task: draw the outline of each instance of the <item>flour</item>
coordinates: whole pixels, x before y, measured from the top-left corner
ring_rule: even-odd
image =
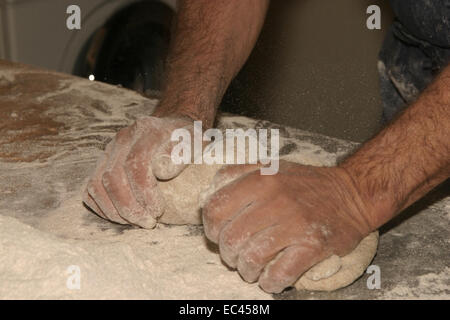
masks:
[[[59,208],[42,218],[36,229],[13,218],[0,215],[0,299],[271,299],[270,295],[266,294],[255,285],[250,285],[242,281],[238,274],[227,269],[221,262],[218,254],[210,249],[200,229],[184,226],[159,226],[153,230],[148,230],[118,226],[110,227],[82,206],[80,196],[75,196],[61,204]],[[80,272],[80,289],[68,289],[67,284],[70,279],[69,266],[76,266]],[[104,225],[104,231],[98,231],[98,223]]]
[[[439,273],[428,273],[417,277],[417,285],[413,286],[405,282],[397,285],[392,289],[385,293],[382,299],[441,299],[446,300],[450,299],[450,267],[447,267]]]

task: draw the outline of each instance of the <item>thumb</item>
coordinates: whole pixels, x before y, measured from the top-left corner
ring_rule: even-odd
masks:
[[[180,174],[188,165],[184,163],[178,164],[173,161],[171,154],[173,148],[178,142],[173,141],[169,141],[164,143],[154,155],[151,163],[152,171],[156,178],[160,180],[169,180],[174,178]]]

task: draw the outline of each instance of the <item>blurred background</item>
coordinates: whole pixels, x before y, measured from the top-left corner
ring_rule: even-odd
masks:
[[[379,93],[377,67],[377,56],[385,34],[392,20],[392,13],[386,0],[288,0],[278,1],[272,0],[263,30],[254,50],[244,67],[229,88],[222,102],[220,110],[240,114],[331,136],[361,142],[367,140],[379,130],[381,123],[381,103]],[[148,97],[159,97],[164,69],[164,63],[170,40],[170,27],[176,8],[176,0],[80,0],[75,3],[69,0],[0,0],[0,58],[20,62],[126,87],[140,92]],[[374,4],[381,6],[382,30],[370,30],[366,29],[367,7]],[[81,30],[69,30],[66,26],[67,6],[77,4],[81,9]]]

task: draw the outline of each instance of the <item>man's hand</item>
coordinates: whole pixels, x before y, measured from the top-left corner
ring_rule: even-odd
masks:
[[[133,125],[120,130],[116,136],[107,146],[104,154],[99,161],[96,169],[89,182],[84,194],[84,202],[101,217],[122,224],[132,224],[147,228],[153,228],[157,218],[164,212],[164,200],[157,187],[157,179],[170,179],[176,176],[184,169],[185,165],[176,165],[171,161],[170,154],[174,142],[170,141],[171,133],[178,128],[186,128],[193,131],[193,122],[183,118],[166,118],[146,117],[136,121]]]
[[[304,166],[293,163],[281,161],[279,173],[272,176],[263,176],[251,166],[228,166],[221,170],[215,179],[228,181],[234,177],[245,174],[214,193],[203,209],[203,220],[206,234],[208,238],[219,245],[221,257],[230,266],[237,269],[243,278],[249,282],[259,281],[260,286],[266,291],[276,293],[293,284],[301,275],[318,262],[334,254],[342,256],[350,252],[367,235],[374,229],[366,214],[370,210],[361,199],[351,179],[344,169]]]

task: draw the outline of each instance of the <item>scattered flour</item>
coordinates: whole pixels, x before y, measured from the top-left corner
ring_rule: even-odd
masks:
[[[406,284],[401,284],[397,285],[392,289],[384,293],[382,298],[385,299],[442,299],[446,300],[450,299],[450,267],[447,267],[439,273],[429,273],[417,277],[417,285],[413,286]]]
[[[218,254],[209,249],[201,230],[185,226],[158,226],[156,230],[147,230],[127,227],[105,228],[103,232],[98,232],[98,224],[103,223],[84,208],[79,197],[75,196],[65,202],[56,210],[43,217],[37,229],[27,225],[14,218],[0,215],[0,299],[270,299],[271,297],[256,286],[245,283],[236,272],[228,270],[221,262]],[[80,289],[69,289],[66,283],[72,279],[69,266],[78,266],[80,271]]]

